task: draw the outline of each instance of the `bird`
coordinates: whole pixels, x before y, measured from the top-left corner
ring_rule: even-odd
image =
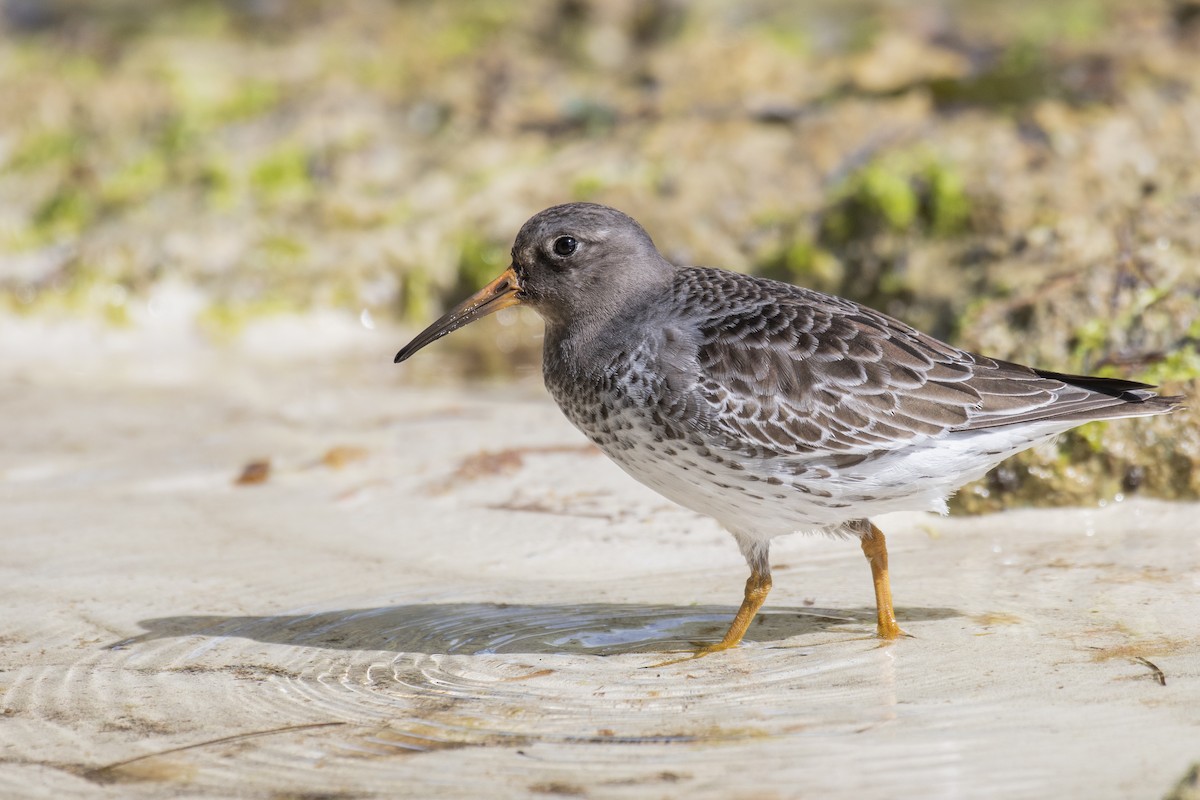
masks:
[[[959,349],[871,308],[840,297],[766,278],[714,268],[675,266],[660,253],[646,230],[632,217],[605,205],[579,202],[553,206],[529,218],[516,235],[510,266],[491,282],[431,324],[394,356],[398,364],[447,334],[503,308],[523,304],[544,319],[543,372],[545,386],[569,421],[630,476],[685,508],[714,519],[732,534],[750,570],[741,605],[720,641],[696,644],[688,659],[737,647],[772,589],[769,547],[774,537],[803,531],[858,539],[871,569],[876,603],[876,636],[889,642],[905,635],[894,614],[885,535],[870,518],[898,510],[947,511],[946,498],[1005,459],[1088,421],[1166,414],[1181,406],[1182,397],[1160,396],[1146,383],[1041,370]]]

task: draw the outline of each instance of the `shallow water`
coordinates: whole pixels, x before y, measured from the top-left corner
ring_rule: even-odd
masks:
[[[662,653],[721,636],[740,598],[745,568],[730,538],[710,522],[673,508],[588,451],[539,393],[415,392],[351,361],[335,374],[197,357],[194,373],[150,386],[142,379],[25,371],[11,377],[22,392],[2,398],[11,426],[0,460],[0,603],[3,639],[0,794],[6,797],[332,796],[460,796],[929,797],[1161,796],[1200,758],[1199,546],[1192,507],[1129,501],[1114,506],[946,520],[918,515],[886,520],[900,624],[913,636],[885,646],[874,639],[870,572],[853,542],[789,537],[774,546],[775,589],[742,648],[665,667]],[[247,460],[271,458],[270,479],[252,487],[232,483]],[[321,455],[338,446],[362,447],[367,455],[333,470]]]

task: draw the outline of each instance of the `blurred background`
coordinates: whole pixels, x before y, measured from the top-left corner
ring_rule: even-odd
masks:
[[[196,338],[231,348],[247,325],[268,317],[337,313],[366,326],[418,327],[502,270],[519,224],[542,207],[574,199],[610,203],[638,218],[672,260],[770,276],[855,298],[964,347],[1054,370],[1124,376],[1195,396],[1200,359],[1200,0],[814,1],[465,0],[449,3],[384,0],[0,0],[0,316],[51,325],[85,318],[135,333],[154,304],[169,296]],[[1007,464],[956,498],[959,510],[989,510],[1012,504],[1109,502],[1136,492],[1164,498],[1200,498],[1200,418],[1194,407],[1165,419],[1088,426]],[[536,379],[540,325],[533,315],[513,314],[459,333],[397,380]]]

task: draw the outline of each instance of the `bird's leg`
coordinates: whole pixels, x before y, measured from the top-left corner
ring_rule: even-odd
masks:
[[[733,648],[739,644],[764,602],[772,586],[772,582],[769,563],[768,544],[745,539],[734,534],[751,569],[751,574],[745,585],[743,600],[725,635],[719,642],[707,644],[694,643],[697,648],[690,655],[652,665],[654,667],[667,666]]]
[[[746,583],[743,600],[726,634],[719,642],[707,644],[695,643],[696,649],[686,656],[650,665],[652,668],[663,667],[699,658],[709,654],[723,651],[734,647],[739,644],[757,613],[763,605],[772,585],[769,569],[761,570],[752,565],[751,574]]]
[[[861,547],[871,566],[877,607],[877,636],[887,640],[893,640],[906,633],[897,625],[894,613],[888,568],[888,557],[885,537],[881,530],[865,519],[864,526],[868,529],[861,537]]]
[[[772,586],[772,581],[769,569],[762,571],[752,565],[751,574],[746,583],[743,600],[726,634],[720,642],[700,646],[695,655],[696,657],[732,648],[739,644],[764,602]]]

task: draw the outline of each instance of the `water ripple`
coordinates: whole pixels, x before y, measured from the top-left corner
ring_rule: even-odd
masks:
[[[975,679],[968,668],[937,675],[907,667],[904,643],[886,648],[868,636],[870,610],[777,609],[762,616],[742,649],[668,667],[653,667],[661,652],[720,635],[733,609],[600,603],[576,605],[412,602],[400,605],[297,612],[255,617],[169,617],[143,621],[144,634],[92,651],[66,669],[31,668],[16,675],[6,701],[15,719],[58,712],[57,742],[37,737],[53,754],[73,753],[105,732],[76,730],[72,708],[85,698],[113,735],[137,731],[147,743],[129,756],[74,771],[89,782],[173,782],[220,792],[256,786],[387,791],[397,780],[419,780],[428,797],[489,792],[489,786],[522,786],[534,758],[542,775],[554,776],[562,760],[644,772],[650,784],[787,762],[812,770],[818,758],[876,776],[901,765],[882,757],[862,766],[846,762],[853,737],[920,717],[914,735],[928,737],[930,745],[902,765],[909,775],[954,773],[965,749],[987,750],[961,733],[996,712],[989,704],[904,703],[915,692],[967,693]],[[991,787],[1036,785],[1039,773],[1015,770],[998,757]],[[458,750],[452,773],[433,779],[418,761]],[[950,619],[949,609],[909,609],[910,618]],[[213,729],[243,731],[246,735],[211,738]],[[668,747],[674,772],[659,768]],[[508,755],[484,760],[483,751]]]

